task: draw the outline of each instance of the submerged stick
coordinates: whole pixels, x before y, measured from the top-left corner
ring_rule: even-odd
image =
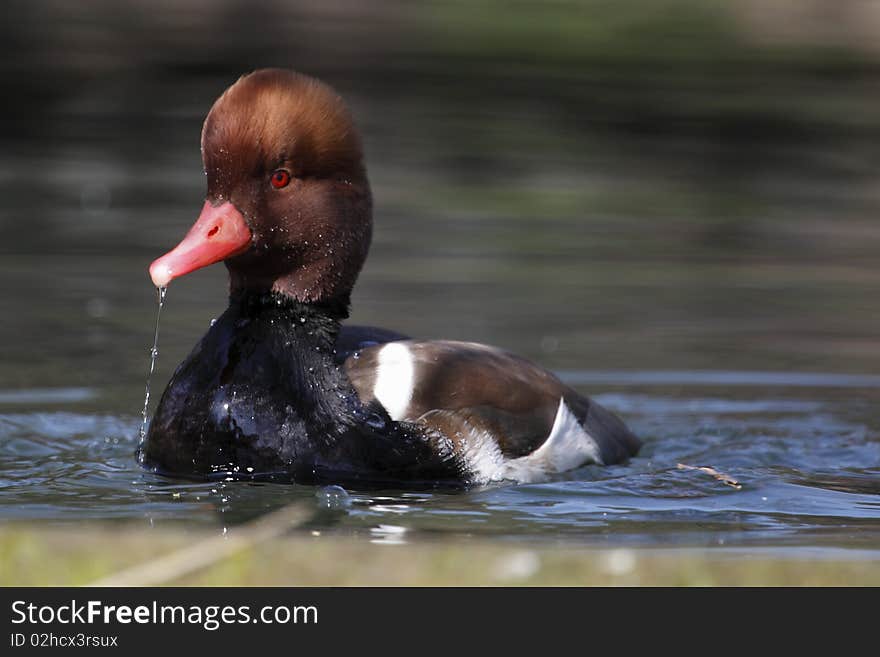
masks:
[[[738,490],[742,489],[742,485],[735,479],[728,475],[718,471],[712,467],[706,466],[694,466],[681,463],[677,463],[677,468],[681,470],[695,470],[703,472],[712,476],[726,484]]]
[[[304,505],[291,504],[238,527],[232,534],[212,537],[171,553],[107,576],[93,582],[89,586],[106,587],[155,586],[173,582],[212,565],[236,553],[282,535],[294,528],[301,526],[313,516],[313,511]]]

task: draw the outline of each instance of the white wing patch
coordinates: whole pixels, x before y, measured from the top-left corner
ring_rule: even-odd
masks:
[[[551,475],[573,469],[589,463],[602,464],[599,447],[595,440],[580,424],[561,398],[553,426],[547,439],[538,449],[528,455],[513,459],[505,459],[493,438],[483,432],[473,435],[462,455],[478,481],[484,483],[505,480],[511,480],[520,483],[532,483],[545,480]]]
[[[391,342],[382,347],[378,354],[378,367],[373,392],[374,397],[380,402],[393,420],[398,421],[404,419],[412,397],[414,378],[414,363],[409,348],[404,344],[397,342]]]

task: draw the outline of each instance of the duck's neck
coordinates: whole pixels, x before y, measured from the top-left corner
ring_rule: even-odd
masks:
[[[332,349],[338,335],[340,322],[349,316],[350,299],[348,295],[327,300],[311,302],[302,301],[287,295],[272,291],[240,291],[230,294],[230,309],[244,320],[269,318],[270,323],[276,320],[282,322],[287,321],[295,328],[293,335],[299,338],[296,342],[313,343],[309,346]]]
[[[334,347],[341,319],[347,316],[348,299],[339,299],[323,303],[305,303],[277,294],[249,294],[232,296],[229,307],[175,373],[157,408],[144,449],[144,462],[170,472],[297,472],[317,468],[325,457],[346,442],[341,439],[369,420],[369,413],[360,402],[344,371],[334,362]]]
[[[308,303],[275,293],[249,293],[231,296],[229,309],[224,315],[222,333],[226,334],[225,360],[235,375],[226,377],[221,374],[220,383],[257,401],[268,390],[286,401],[284,406],[295,410],[299,418],[327,439],[344,431],[347,426],[363,421],[363,409],[350,382],[335,360],[335,347],[342,320],[348,316],[349,297]]]

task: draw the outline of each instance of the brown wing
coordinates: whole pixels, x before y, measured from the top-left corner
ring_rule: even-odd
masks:
[[[345,362],[346,371],[363,402],[377,400],[387,408],[394,419],[428,424],[454,439],[456,431],[485,431],[494,437],[502,454],[509,459],[524,456],[539,448],[550,435],[562,399],[582,425],[586,422],[594,427],[586,427],[599,446],[605,463],[620,461],[638,450],[639,442],[616,416],[569,388],[550,372],[524,359],[501,350],[473,343],[445,341],[402,341],[393,346],[395,359],[387,358],[386,344],[362,350],[357,358],[348,358]],[[382,396],[394,395],[393,404]]]

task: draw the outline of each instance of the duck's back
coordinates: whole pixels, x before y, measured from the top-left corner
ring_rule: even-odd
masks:
[[[442,433],[452,441],[457,452],[478,481],[502,480],[533,481],[589,463],[612,464],[636,454],[641,442],[614,414],[567,386],[548,371],[524,359],[492,347],[468,342],[405,340],[368,347],[350,355],[345,362],[345,371],[364,403],[380,402],[393,420],[415,423]]]

